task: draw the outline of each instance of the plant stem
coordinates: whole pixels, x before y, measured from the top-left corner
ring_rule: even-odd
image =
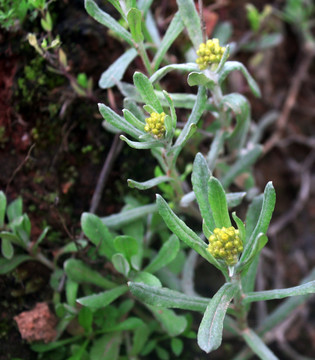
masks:
[[[248,327],[247,320],[247,312],[245,307],[243,304],[243,299],[245,295],[244,295],[242,287],[241,278],[240,274],[236,273],[230,278],[232,283],[236,284],[238,288],[238,291],[234,298],[234,302],[235,310],[236,315],[238,324],[240,330],[244,330]]]
[[[140,43],[138,43],[136,47],[145,67],[147,71],[150,76],[153,74],[153,70],[152,69],[151,64],[146,51],[142,42]]]

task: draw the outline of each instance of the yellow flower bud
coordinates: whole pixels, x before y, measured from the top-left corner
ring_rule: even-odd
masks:
[[[216,258],[224,261],[228,266],[232,266],[237,263],[239,254],[243,251],[243,245],[241,240],[239,237],[239,231],[232,227],[227,228],[224,227],[220,229],[215,227],[213,233],[209,238],[209,244],[207,250]]]
[[[220,62],[224,52],[226,48],[224,47],[220,47],[218,39],[210,39],[205,43],[201,43],[198,50],[197,51],[198,58],[196,59],[196,63],[198,64],[200,69],[203,70],[210,66],[214,64],[218,64]]]
[[[152,112],[150,117],[145,120],[146,124],[144,128],[145,131],[152,134],[155,138],[159,138],[158,139],[163,137],[165,133],[165,129],[164,120],[166,115],[163,111],[161,114],[154,112]]]

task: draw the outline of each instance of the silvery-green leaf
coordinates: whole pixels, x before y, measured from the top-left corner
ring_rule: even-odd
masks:
[[[143,74],[139,72],[135,72],[134,76],[133,77],[134,84],[139,92],[141,97],[145,103],[152,106],[158,113],[162,113],[163,109],[159,100],[155,92],[152,84],[148,78]]]
[[[130,124],[122,117],[115,113],[112,109],[107,106],[103,104],[98,104],[100,113],[108,123],[115,127],[123,132],[125,132],[131,136],[137,139],[144,133],[142,132]]]
[[[144,122],[138,119],[132,112],[127,109],[124,109],[123,111],[124,117],[131,125],[139,129],[139,130],[144,132],[144,128],[145,126]]]
[[[212,88],[216,85],[215,81],[206,76],[203,72],[191,72],[188,76],[188,77],[187,81],[190,86],[204,86],[209,89],[214,89]]]
[[[267,360],[279,360],[279,358],[275,356],[275,355],[264,342],[252,329],[248,328],[243,331],[242,330],[242,335],[247,344],[251,349],[260,359]]]
[[[162,183],[170,181],[173,181],[174,179],[167,176],[160,176],[144,182],[139,182],[129,179],[127,180],[128,184],[128,186],[132,188],[136,188],[140,190],[144,190],[149,189]]]
[[[198,49],[200,44],[203,42],[203,38],[202,34],[200,17],[196,9],[195,4],[193,0],[177,0],[177,3],[181,17],[190,38],[195,48]]]
[[[113,255],[112,259],[112,263],[115,268],[118,272],[122,274],[126,277],[128,276],[130,269],[130,265],[125,256],[121,253],[117,253]]]
[[[129,27],[133,40],[137,43],[139,43],[143,41],[143,37],[141,25],[142,21],[142,14],[140,10],[135,8],[131,8],[128,12],[127,16],[127,20],[129,25]]]
[[[130,63],[134,60],[138,53],[137,53],[136,49],[132,48],[128,50],[109,66],[107,70],[103,72],[99,81],[99,87],[103,89],[107,89],[112,87],[116,85],[123,77]]]
[[[163,94],[165,98],[169,105],[170,109],[171,116],[172,122],[172,127],[174,131],[176,129],[177,121],[177,117],[175,108],[174,103],[170,95],[164,90],[163,89]]]
[[[223,324],[227,309],[231,301],[238,290],[237,285],[230,283],[225,283],[220,289],[213,297],[210,301],[203,316],[203,318],[199,327],[197,341],[198,339],[198,344],[201,349],[208,353],[212,351],[217,349],[221,344],[222,340]]]
[[[157,211],[157,205],[155,204],[149,204],[151,205],[146,205],[135,208],[116,214],[101,218],[101,219],[105,225],[112,229],[119,229],[125,225],[133,222]]]
[[[183,30],[184,29],[184,25],[181,19],[179,12],[177,12],[173,17],[172,21],[168,27],[160,45],[153,59],[154,69],[157,70],[165,55],[168,50],[172,44],[179,35]]]
[[[261,95],[260,90],[256,82],[249,73],[246,68],[243,64],[237,61],[227,61],[222,68],[219,73],[219,80],[220,86],[226,78],[230,72],[235,71],[239,71],[243,74],[247,81],[249,86],[253,93],[256,97],[260,97]]]
[[[260,145],[255,145],[252,149],[248,150],[245,154],[241,153],[239,157],[223,177],[221,181],[224,188],[228,188],[236,178],[236,177],[245,172],[249,170],[252,165],[255,164],[256,161],[261,155],[263,151],[263,147]]]
[[[163,143],[160,142],[156,140],[144,142],[137,142],[129,140],[128,138],[123,135],[120,135],[120,139],[124,141],[131,147],[137,149],[150,149],[158,147],[162,147],[164,146]]]
[[[99,8],[99,6],[92,0],[85,0],[85,8],[89,15],[95,19],[97,21],[103,25],[107,27],[117,34],[123,39],[128,42],[131,46],[133,46],[133,42],[131,34],[112,17],[108,14]]]
[[[176,70],[187,72],[198,71],[199,69],[198,65],[195,63],[187,63],[183,64],[172,64],[165,66],[158,70],[150,77],[150,81],[153,83],[159,81],[167,74],[171,71]]]

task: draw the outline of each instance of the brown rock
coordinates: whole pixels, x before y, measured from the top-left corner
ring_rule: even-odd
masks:
[[[23,312],[13,318],[17,323],[20,333],[23,339],[27,340],[28,342],[41,341],[48,343],[53,341],[57,334],[56,330],[53,328],[57,325],[57,320],[55,316],[51,312],[47,304],[45,303],[37,303],[33,310]]]

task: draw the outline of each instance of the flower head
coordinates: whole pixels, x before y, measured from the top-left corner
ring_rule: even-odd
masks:
[[[238,256],[243,250],[243,245],[241,240],[239,236],[239,231],[232,227],[226,228],[224,227],[220,229],[218,228],[214,228],[213,234],[209,237],[209,241],[208,250],[211,254],[213,256],[218,259],[224,260],[228,266],[232,266],[236,264],[238,260]]]
[[[220,62],[224,52],[226,48],[219,45],[219,40],[215,38],[210,40],[209,41],[208,39],[206,43],[201,43],[197,52],[198,57],[196,60],[196,62],[201,70],[205,70],[205,69],[213,64],[217,64]]]
[[[164,122],[166,114],[163,111],[161,114],[154,112],[153,112],[149,118],[146,118],[146,124],[144,128],[145,131],[152,134],[153,136],[157,138],[161,138],[164,136],[165,132],[165,127]]]

